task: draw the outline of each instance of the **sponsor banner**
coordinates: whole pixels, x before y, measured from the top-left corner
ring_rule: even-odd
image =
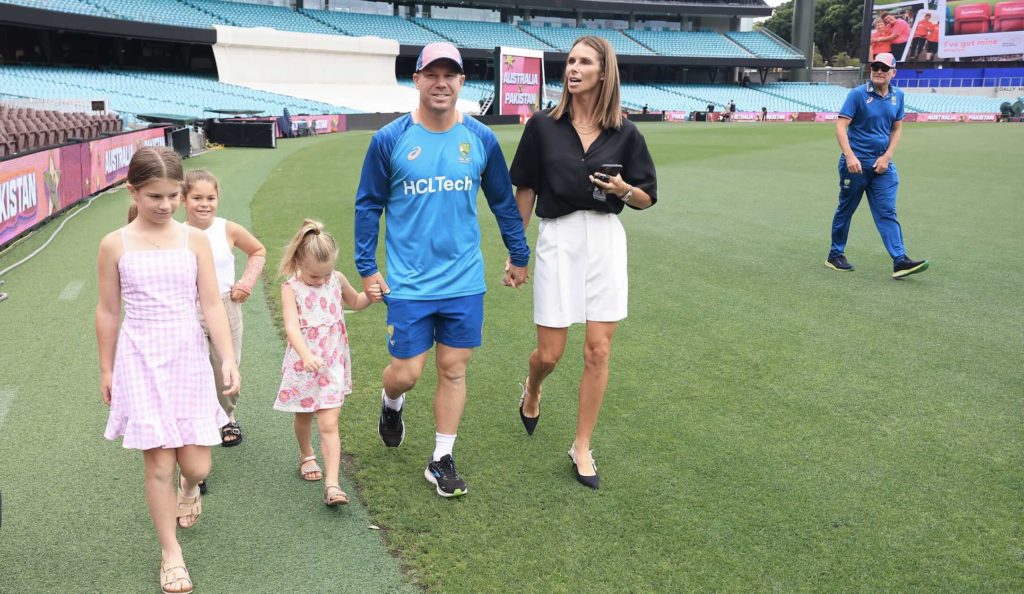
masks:
[[[904,121],[915,122],[994,122],[998,121],[998,114],[990,113],[909,113]]]
[[[544,90],[543,52],[518,48],[500,47],[499,52],[498,85],[497,101],[499,109],[498,115],[527,115],[541,108]]]
[[[72,145],[38,152],[18,158],[0,161],[0,247],[26,230],[75,203],[83,197],[82,145]]]
[[[814,121],[819,122],[825,122],[834,121],[838,118],[839,114],[836,112],[816,112],[815,115]]]
[[[164,128],[154,128],[88,142],[54,148],[6,160],[0,161],[0,248],[21,234],[90,195],[122,181],[126,175],[128,161],[139,147],[147,145],[164,146]]]
[[[740,122],[757,122],[762,120],[762,112],[736,112],[729,118],[733,121]],[[792,112],[766,112],[764,115],[764,121],[774,121],[774,122],[795,120],[796,113]]]
[[[91,166],[84,194],[91,194],[121,182],[126,177],[128,165],[135,152],[143,146],[165,146],[164,128],[151,128],[131,133],[90,141],[88,144]]]
[[[689,121],[689,112],[677,111],[664,111],[664,121],[675,122],[680,122]]]

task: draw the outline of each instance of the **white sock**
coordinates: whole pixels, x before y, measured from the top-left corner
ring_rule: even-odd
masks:
[[[446,455],[451,455],[454,443],[456,439],[457,435],[453,434],[449,435],[440,433],[435,433],[435,449],[433,453],[433,461],[438,461]]]
[[[382,388],[382,393],[384,404],[387,408],[397,411],[401,410],[404,404],[405,395],[404,393],[400,395],[394,399],[388,397],[387,393]]]

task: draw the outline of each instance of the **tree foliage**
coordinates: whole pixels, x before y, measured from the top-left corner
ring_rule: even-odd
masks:
[[[815,5],[814,30],[814,45],[831,63],[841,54],[848,56],[860,56],[864,0],[816,0]],[[761,25],[788,42],[792,42],[792,26],[794,7],[794,1],[790,0],[777,7],[772,16]]]

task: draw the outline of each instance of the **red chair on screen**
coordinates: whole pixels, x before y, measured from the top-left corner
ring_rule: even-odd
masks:
[[[1008,1],[996,4],[995,8],[993,24],[993,31],[997,32],[1024,31],[1024,1]]]
[[[982,4],[959,5],[954,10],[954,34],[972,34],[985,33],[989,32],[989,26],[991,6],[988,4]]]

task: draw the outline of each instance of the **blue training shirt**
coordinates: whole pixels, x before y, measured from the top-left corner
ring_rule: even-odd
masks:
[[[852,120],[847,130],[851,149],[859,160],[876,159],[884,153],[889,145],[893,122],[904,120],[904,93],[890,84],[888,95],[883,97],[875,89],[870,81],[863,85],[850,90],[839,114]]]
[[[513,265],[527,266],[530,253],[503,154],[493,131],[468,116],[446,132],[433,132],[413,122],[411,114],[406,114],[378,131],[372,138],[364,162],[355,205],[355,260],[359,274],[364,277],[379,271],[375,256],[378,243],[380,215],[385,214],[386,277],[392,297],[413,300],[443,299],[483,293],[486,289],[477,210],[477,193],[481,188],[495,217]]]

